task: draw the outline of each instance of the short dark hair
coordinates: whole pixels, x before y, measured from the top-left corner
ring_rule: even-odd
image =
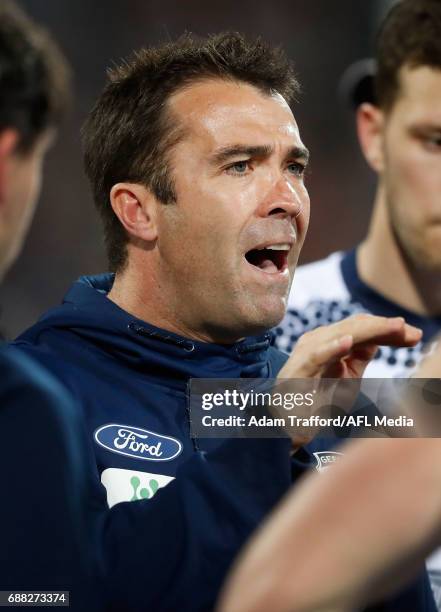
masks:
[[[277,90],[291,105],[300,89],[290,62],[280,48],[274,48],[259,39],[249,41],[237,32],[226,32],[200,39],[188,33],[175,41],[136,52],[132,58],[109,72],[109,81],[86,121],[82,131],[86,174],[91,182],[95,203],[104,225],[104,235],[110,268],[116,272],[123,269],[127,259],[127,234],[110,206],[109,195],[112,186],[121,180],[139,183],[148,187],[160,201],[166,204],[177,201],[167,162],[167,151],[183,136],[179,126],[168,120],[167,102],[172,94],[188,84],[211,77],[245,82],[268,94]]]
[[[375,82],[375,91],[376,99],[380,107],[387,111],[392,107],[399,93],[399,72],[402,66],[414,67],[427,66],[441,70],[441,0],[401,0],[390,10],[380,28],[377,38],[376,52],[377,62],[377,72]]]
[[[69,70],[63,55],[49,34],[30,19],[14,4],[7,0],[2,0],[0,7],[0,131],[11,127],[17,129],[19,133],[18,151],[24,153],[31,150],[37,139],[47,128],[58,125],[66,108],[69,97]]]

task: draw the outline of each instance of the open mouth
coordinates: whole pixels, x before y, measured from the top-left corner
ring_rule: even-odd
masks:
[[[290,244],[281,244],[279,245],[270,245],[266,247],[257,249],[252,249],[245,254],[245,257],[248,263],[267,273],[277,273],[284,272],[288,267],[288,256],[290,248]]]

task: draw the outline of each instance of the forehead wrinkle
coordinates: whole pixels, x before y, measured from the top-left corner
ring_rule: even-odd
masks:
[[[170,97],[170,104],[184,106],[184,113],[186,117],[191,116],[195,111],[197,116],[202,115],[210,115],[214,109],[214,116],[224,115],[228,117],[231,111],[231,105],[236,106],[235,110],[250,115],[262,113],[262,104],[273,103],[284,113],[288,112],[292,117],[292,111],[285,101],[282,105],[283,98],[279,96],[269,95],[261,91],[252,85],[246,83],[220,79],[205,79],[198,82],[190,82],[187,87],[181,88]]]
[[[178,120],[186,129],[186,142],[198,141],[209,157],[219,152],[220,162],[231,155],[244,153],[264,157],[271,153],[263,150],[241,151],[245,148],[269,146],[256,144],[255,139],[272,141],[276,133],[290,137],[291,143],[287,142],[286,148],[299,141],[299,150],[293,156],[305,159],[304,153],[300,151],[301,143],[297,125],[290,109],[281,96],[267,96],[255,91],[253,87],[241,84],[216,82],[214,89],[221,85],[222,89],[214,95],[209,83],[202,82],[183,91],[179,91],[169,99],[169,107]],[[247,94],[246,99],[237,99],[237,90],[251,90],[252,98]],[[269,106],[268,103],[279,108],[274,117],[274,107]],[[226,151],[235,147],[236,151]],[[235,131],[239,138],[234,138]],[[289,155],[294,151],[294,147]]]

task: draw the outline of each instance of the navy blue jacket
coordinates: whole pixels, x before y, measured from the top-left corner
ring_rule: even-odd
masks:
[[[88,507],[90,471],[82,421],[78,409],[61,385],[39,365],[16,350],[0,347],[0,483],[2,494],[0,509],[0,590],[55,590],[70,591],[70,608],[83,611],[89,605],[99,609],[99,583],[90,579],[98,573],[89,535],[93,525],[93,514]]]
[[[95,501],[99,505],[104,486],[110,508],[94,536],[103,574],[115,609],[195,612],[211,609],[231,561],[245,540],[296,479],[315,461],[310,448],[302,449],[292,463],[289,457],[289,440],[283,439],[216,441],[190,438],[187,387],[189,378],[274,378],[287,357],[270,346],[270,335],[248,339],[229,346],[197,342],[154,327],[128,314],[105,297],[113,282],[110,274],[82,279],[74,284],[61,306],[50,311],[15,342],[16,346],[40,361],[62,381],[82,406],[89,437],[95,457],[94,471],[97,483]],[[413,612],[432,610],[423,604],[426,594],[420,583],[408,592]],[[402,610],[391,603],[386,610]]]

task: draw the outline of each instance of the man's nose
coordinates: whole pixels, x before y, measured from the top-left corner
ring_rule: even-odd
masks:
[[[296,185],[285,176],[280,176],[272,185],[262,202],[259,211],[262,216],[289,216],[295,218],[302,212],[303,204],[301,193],[305,192],[305,188]]]

